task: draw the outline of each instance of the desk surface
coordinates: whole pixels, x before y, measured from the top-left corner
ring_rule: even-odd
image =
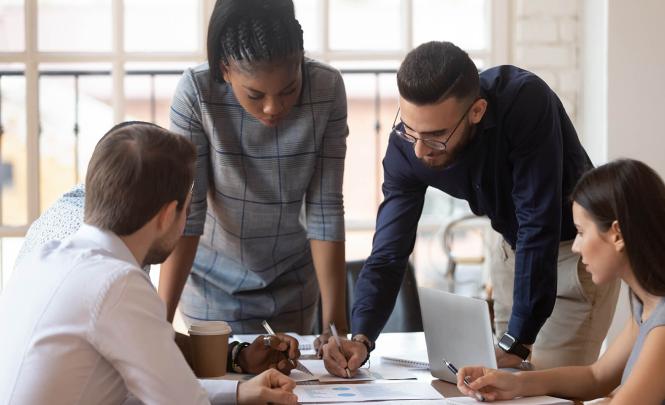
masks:
[[[418,359],[427,359],[427,353],[424,332],[415,332],[413,333],[385,333],[381,334],[376,343],[376,347],[371,356],[371,361],[380,361],[380,356],[384,355],[388,355],[392,357],[398,357]],[[445,397],[453,397],[462,395],[455,385],[445,381],[439,380],[431,375],[429,370],[410,369],[410,372],[417,376],[418,381],[430,382],[433,387]]]

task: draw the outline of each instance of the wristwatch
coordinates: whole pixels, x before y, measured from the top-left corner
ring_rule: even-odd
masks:
[[[512,336],[506,332],[501,338],[498,343],[499,348],[503,350],[508,353],[516,355],[522,359],[522,360],[526,360],[529,356],[531,352],[528,348],[520,343]]]

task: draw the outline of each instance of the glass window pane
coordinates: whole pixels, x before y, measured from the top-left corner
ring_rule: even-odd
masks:
[[[434,40],[452,42],[466,50],[479,50],[489,48],[489,34],[490,26],[487,0],[413,0],[413,33],[415,45]]]
[[[312,0],[294,0],[294,4],[296,13],[296,17],[301,25],[304,33],[304,48],[308,51],[321,51],[321,25],[319,19],[319,14],[321,5],[320,1]]]
[[[111,128],[113,122],[111,77],[108,73],[110,66],[90,65],[45,65],[41,67],[42,75],[40,79],[40,120],[41,127],[40,146],[41,160],[40,164],[41,200],[42,212],[47,208],[62,194],[78,183],[84,181],[88,162],[96,143],[106,131]],[[84,73],[78,79],[78,122],[76,116],[76,79],[72,71]],[[74,130],[78,123],[79,132],[77,137]]]
[[[0,0],[0,51],[9,52],[23,51],[25,47],[24,30],[24,9],[23,0]]]
[[[400,14],[401,8],[399,0],[330,0],[330,48],[334,50],[397,50],[401,48],[401,29]],[[359,36],[358,27],[362,27],[362,32]]]
[[[0,224],[17,226],[27,224],[27,180],[26,127],[25,84],[23,65],[0,65],[0,128],[1,134],[0,141]]]
[[[111,50],[111,39],[112,35],[111,22],[111,0],[39,0],[38,4],[39,10],[38,22],[39,26],[38,33],[38,46],[41,51],[62,51],[103,52]]]
[[[194,52],[201,48],[201,41],[208,27],[202,27],[201,18],[200,1],[184,0],[132,0],[124,2],[125,18],[125,50],[132,52],[147,52],[151,51],[170,52]]]
[[[168,129],[170,123],[169,118],[171,102],[177,85],[180,79],[182,70],[188,67],[195,66],[195,62],[186,64],[180,63],[167,66],[163,63],[157,64],[128,64],[126,68],[125,88],[126,102],[125,107],[127,120],[139,120],[153,122]]]
[[[397,104],[396,89],[394,74],[381,74],[378,78],[373,74],[344,74],[348,103],[348,121],[350,133],[347,143],[347,154],[345,166],[344,191],[347,226],[354,227],[362,225],[369,229],[373,228],[377,209],[382,197],[380,186],[383,180],[383,171],[381,165]],[[380,91],[377,105],[376,92],[377,84]],[[363,173],[362,177],[357,175]]]

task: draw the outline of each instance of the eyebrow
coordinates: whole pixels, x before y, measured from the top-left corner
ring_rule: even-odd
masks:
[[[431,131],[419,132],[415,130],[409,126],[403,121],[402,121],[400,117],[400,121],[405,127],[414,132],[416,132],[422,135],[433,135],[445,132],[449,130],[448,128],[445,128]]]
[[[281,90],[280,91],[279,93],[281,93],[285,91],[291,87],[296,83],[297,79],[295,79],[291,82]],[[265,93],[255,89],[243,85],[242,87],[243,87],[246,89],[256,93],[265,94]]]

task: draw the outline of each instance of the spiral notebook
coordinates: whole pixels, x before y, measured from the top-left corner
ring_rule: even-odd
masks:
[[[381,356],[381,362],[384,363],[400,366],[409,368],[422,369],[429,369],[429,361],[422,359],[411,359],[398,357],[388,356]]]

